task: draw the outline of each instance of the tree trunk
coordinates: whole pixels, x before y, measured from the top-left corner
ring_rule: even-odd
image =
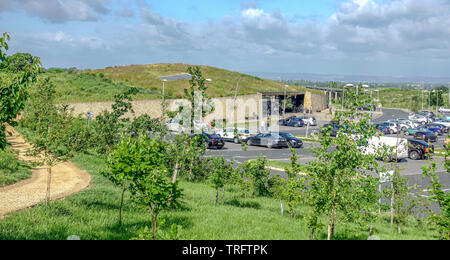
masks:
[[[333,197],[333,204],[329,217],[328,231],[328,235],[327,240],[331,240],[332,234],[333,236],[332,232],[334,232],[334,219],[336,212],[336,205],[335,201],[336,197],[336,192],[334,192]]]
[[[46,199],[46,206],[49,202],[50,198],[50,191],[51,179],[52,169],[51,165],[47,167],[47,174],[48,172],[47,182]]]
[[[335,226],[336,212],[334,212],[332,222],[331,231],[331,235],[333,238],[334,234]]]
[[[370,223],[369,237],[370,236],[372,236],[373,232],[373,223]]]
[[[293,219],[294,215],[293,209],[290,209],[290,218]]]
[[[222,201],[224,201],[225,185],[224,187],[223,185],[222,190]]]
[[[401,231],[401,227],[402,226],[398,225],[398,233],[400,236],[402,232]]]
[[[119,224],[121,227],[122,223],[122,213],[124,197],[124,194],[126,190],[126,182],[124,179],[123,184],[121,198],[119,213]]]
[[[394,210],[395,196],[395,192],[394,185],[392,185],[392,190],[391,207],[391,213],[390,224],[392,228],[394,221]]]
[[[193,176],[192,175],[192,170],[194,161],[194,157],[192,157],[191,160],[189,172],[189,180],[192,180]]]
[[[183,150],[181,156],[181,162],[179,161],[180,159],[179,157],[175,165],[174,173],[172,177],[172,183],[175,183],[178,175],[179,169],[181,168],[182,162],[183,157],[184,157],[186,146],[187,145],[185,141],[184,144]]]
[[[309,235],[310,240],[313,240],[314,238],[314,231],[311,231]]]
[[[216,188],[216,199],[215,203],[218,204],[218,200],[219,194],[218,188]]]

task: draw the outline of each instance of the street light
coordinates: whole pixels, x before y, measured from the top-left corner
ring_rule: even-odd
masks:
[[[287,89],[288,85],[285,85],[284,88],[284,100],[283,113],[283,117],[286,118],[285,111],[286,105]]]

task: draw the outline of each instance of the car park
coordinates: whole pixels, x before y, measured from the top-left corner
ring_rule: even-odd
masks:
[[[250,132],[248,129],[242,128],[236,128],[237,132],[237,135],[235,135],[235,128],[227,128],[225,129],[217,132],[217,133],[224,141],[228,141],[233,142],[237,144],[241,142],[246,142],[246,141],[250,136]]]
[[[408,140],[408,157],[413,160],[425,159],[433,154],[434,154],[434,146],[420,140]]]
[[[280,132],[278,133],[281,137],[285,138],[289,146],[295,148],[302,148],[303,146],[303,141],[300,139],[294,136],[290,133],[284,132]]]
[[[433,132],[427,131],[419,131],[414,134],[414,139],[417,140],[422,140],[426,142],[435,142],[437,141],[437,137]]]
[[[260,133],[255,136],[252,136],[247,139],[247,145],[250,146],[264,146],[270,148],[277,148],[288,147],[287,143],[286,138],[281,137],[279,134],[275,133]]]

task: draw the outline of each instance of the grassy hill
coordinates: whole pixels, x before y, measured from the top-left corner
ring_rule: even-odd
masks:
[[[109,67],[102,69],[77,71],[72,69],[48,69],[42,76],[49,76],[56,85],[57,97],[57,102],[79,102],[112,101],[115,94],[119,93],[128,87],[133,86],[138,88],[142,91],[134,98],[138,100],[147,99],[157,99],[161,98],[162,88],[162,81],[159,77],[186,73],[188,67],[193,65],[178,64],[164,64],[136,65]],[[205,78],[209,78],[213,81],[208,83],[209,87],[207,94],[211,97],[216,97],[233,96],[237,82],[240,78],[238,95],[256,94],[259,91],[284,91],[284,84],[279,82],[263,79],[249,75],[208,66],[199,66]],[[166,83],[165,93],[168,99],[181,98],[183,95],[183,89],[189,87],[189,80],[174,80]],[[304,90],[304,88],[295,86],[290,86],[287,91]]]

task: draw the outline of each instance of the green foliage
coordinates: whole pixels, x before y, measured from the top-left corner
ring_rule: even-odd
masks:
[[[129,132],[132,136],[136,136],[142,134],[143,134],[149,137],[154,134],[157,133],[161,133],[163,136],[166,132],[167,134],[167,129],[165,125],[163,123],[161,119],[156,118],[152,118],[146,114],[144,114],[134,119],[128,128],[128,134]]]
[[[432,210],[429,210],[429,215],[428,219],[437,227],[439,231],[439,235],[441,240],[450,240],[450,193],[443,191],[443,187],[446,185],[441,184],[439,178],[436,173],[437,168],[437,164],[435,161],[431,161],[429,166],[425,165],[423,167],[423,177],[428,177],[431,183],[428,189],[431,195],[427,200],[433,203],[437,203],[440,207],[440,213],[433,212]],[[449,171],[447,156],[449,155],[449,151],[447,148],[447,154],[445,162],[445,166],[448,175]]]
[[[178,206],[181,195],[181,191],[178,187],[177,182],[172,183],[168,177],[169,172],[167,158],[166,143],[158,136],[153,137],[151,140],[142,135],[134,139],[130,137],[124,138],[123,135],[119,144],[111,150],[108,156],[108,170],[105,174],[114,184],[123,184],[125,180],[129,184],[129,188],[134,202],[148,209],[150,214],[152,227],[152,238],[156,240],[156,232],[159,214],[162,210]]]
[[[6,151],[0,150],[0,187],[4,186],[9,185],[20,180],[25,179],[31,176],[31,171],[27,164],[19,160],[11,151],[5,150]]]
[[[269,195],[269,191],[268,182],[270,174],[270,170],[266,169],[267,159],[261,156],[256,160],[247,161],[243,164],[242,168],[244,172],[243,177],[248,179],[250,183],[252,196],[265,196]]]
[[[27,97],[27,93],[26,91],[30,83],[34,82],[38,73],[39,73],[41,64],[39,58],[33,57],[30,65],[28,65],[21,71],[17,73],[6,73],[0,72],[0,149],[2,150],[6,148],[5,124],[15,125],[14,120],[23,108]],[[5,33],[0,39],[0,61],[3,63],[8,58],[4,51],[7,51],[9,46],[6,41],[10,39],[9,35]]]
[[[6,59],[1,63],[0,64],[0,70],[2,70],[6,72],[16,73],[24,71],[29,70],[31,66],[33,66],[34,62],[34,58],[31,54],[27,53],[17,53],[13,55],[6,57]]]
[[[121,132],[125,132],[125,124],[129,122],[129,118],[125,118],[123,117],[126,113],[130,112],[134,113],[131,102],[132,100],[132,96],[138,93],[138,88],[130,88],[122,93],[115,95],[115,102],[112,106],[112,113],[106,110],[96,117],[97,122],[95,131],[96,135],[95,138],[98,151],[102,153],[109,152],[110,148],[115,145],[119,141],[119,137]]]
[[[312,236],[318,228],[324,226],[320,221],[320,215],[328,215],[328,240],[334,233],[334,227],[338,219],[356,221],[367,215],[360,212],[371,212],[376,204],[376,180],[366,172],[374,170],[378,172],[378,164],[374,155],[365,155],[359,145],[375,135],[375,129],[368,127],[371,115],[363,113],[358,113],[357,109],[364,104],[371,103],[369,96],[361,93],[362,87],[360,83],[358,95],[354,89],[346,89],[346,98],[343,111],[336,111],[333,121],[342,126],[339,131],[336,138],[330,138],[330,127],[324,128],[319,137],[320,146],[314,149],[317,160],[308,163],[306,167],[307,177],[298,178],[301,183],[307,182],[308,189],[306,190],[305,201],[312,209],[306,217]]]
[[[228,163],[223,157],[214,157],[210,160],[209,169],[209,179],[211,182],[214,189],[215,187],[216,193],[216,204],[218,203],[219,197],[219,189],[223,188],[223,193],[225,190],[225,185],[228,181],[229,182],[234,170],[232,164],[232,162]]]

